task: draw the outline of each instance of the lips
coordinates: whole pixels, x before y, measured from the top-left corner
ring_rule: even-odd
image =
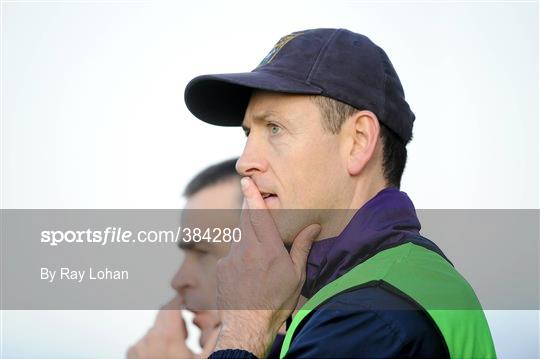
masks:
[[[199,328],[201,332],[199,340],[200,347],[204,347],[211,336],[212,332],[218,328],[219,328],[220,324],[217,313],[213,310],[205,311],[203,310],[194,312],[195,315],[192,321],[193,324]]]
[[[199,329],[204,330],[202,329],[212,328],[216,326],[216,321],[211,314],[209,310],[196,310],[198,311],[193,311],[194,316],[192,320],[192,323],[198,327]]]
[[[277,197],[277,195],[272,193],[261,192],[261,195],[263,199],[266,199],[272,197]]]
[[[193,317],[192,323],[200,329],[203,327],[203,323],[201,323],[201,318],[199,314],[195,314],[194,319]]]
[[[275,192],[271,192],[272,186],[273,187],[271,183],[261,178],[257,178],[251,177],[255,184],[262,198],[268,206],[271,205],[275,206],[277,204],[275,203],[278,198],[278,196]]]

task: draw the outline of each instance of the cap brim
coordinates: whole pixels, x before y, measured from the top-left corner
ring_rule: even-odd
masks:
[[[240,126],[252,92],[254,89],[285,93],[300,94],[321,94],[321,89],[301,81],[278,76],[267,72],[258,71],[256,72],[225,74],[205,75],[197,77],[190,81],[186,87],[184,95],[185,103],[192,114],[201,120],[208,123],[221,126]]]

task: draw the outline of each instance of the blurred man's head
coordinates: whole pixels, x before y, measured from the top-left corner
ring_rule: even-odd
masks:
[[[184,191],[183,195],[187,200],[185,209],[241,209],[243,198],[240,187],[238,174],[234,168],[238,158],[235,158],[210,166],[199,173],[189,182]]]
[[[201,346],[205,342],[208,336],[219,324],[219,318],[216,312],[216,267],[217,261],[228,253],[229,247],[228,243],[200,241],[201,242],[181,242],[179,246],[184,252],[185,256],[181,266],[171,281],[171,286],[182,298],[186,308],[193,311],[195,315],[194,322],[201,330]],[[183,193],[187,200],[185,210],[238,210],[242,204],[242,197],[239,178],[235,170],[236,158],[212,166],[204,170],[192,179]],[[229,227],[236,227],[238,223],[230,222]],[[200,211],[201,216],[205,215],[204,211]],[[225,213],[229,211],[224,211],[216,213]]]

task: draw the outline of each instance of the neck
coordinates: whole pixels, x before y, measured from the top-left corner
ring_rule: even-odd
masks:
[[[386,181],[381,177],[368,181],[358,181],[355,185],[352,191],[348,191],[348,195],[344,205],[338,207],[344,209],[334,209],[326,210],[325,217],[321,222],[322,229],[321,232],[315,241],[338,236],[348,224],[357,211],[359,209],[382,190],[388,187]]]

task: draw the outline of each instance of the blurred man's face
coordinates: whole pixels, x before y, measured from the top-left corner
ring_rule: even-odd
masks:
[[[248,135],[246,144],[242,155],[237,162],[237,170],[242,175],[251,177],[259,189],[268,208],[273,209],[324,209],[349,208],[342,186],[344,177],[347,172],[346,156],[340,134],[334,134],[324,129],[322,115],[317,105],[307,96],[255,91],[250,100],[243,122],[244,129]],[[285,243],[289,244],[298,231],[312,223],[317,223],[320,218],[310,218],[310,212],[304,210],[301,222],[293,225],[277,223]]]
[[[181,297],[187,309],[193,311],[195,315],[193,323],[201,329],[200,343],[202,347],[212,332],[220,323],[218,314],[216,310],[216,267],[217,261],[228,253],[229,243],[210,243],[202,241],[184,249],[185,257],[181,266],[171,281],[171,286]],[[188,201],[185,208],[190,209],[238,209],[240,205],[241,192],[238,178],[231,178],[223,182],[212,185],[194,194]],[[239,223],[231,223],[230,227],[236,227]]]

